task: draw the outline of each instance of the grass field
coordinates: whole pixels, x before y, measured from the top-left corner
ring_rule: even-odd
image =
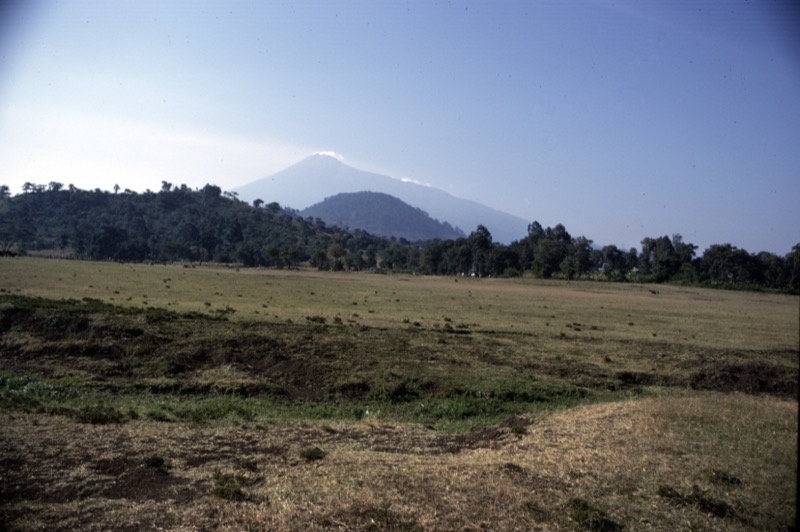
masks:
[[[17,258],[0,260],[0,472],[0,517],[10,529],[321,529],[366,530],[512,529],[667,530],[684,529],[789,530],[796,525],[798,329],[798,297],[665,286],[460,278],[104,263]]]

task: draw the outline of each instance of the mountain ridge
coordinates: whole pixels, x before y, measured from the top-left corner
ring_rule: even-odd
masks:
[[[487,227],[496,242],[507,243],[526,237],[529,221],[470,200],[458,198],[440,189],[397,179],[390,176],[364,171],[350,166],[329,155],[315,154],[270,176],[251,182],[234,190],[242,199],[249,201],[260,199],[269,202],[275,201],[286,207],[302,210],[329,197],[342,193],[368,191],[385,193],[426,212],[431,217],[468,233],[480,225]]]
[[[412,206],[393,196],[382,192],[362,191],[363,192],[341,193],[330,197],[301,211],[301,216],[319,218],[329,225],[337,225],[351,230],[360,229],[379,236],[403,238],[411,242],[437,239],[448,240],[466,236],[463,232],[455,229],[449,223],[436,221],[421,209]]]

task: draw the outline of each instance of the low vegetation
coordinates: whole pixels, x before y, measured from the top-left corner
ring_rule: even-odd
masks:
[[[673,529],[677,527],[738,530],[789,529],[796,524],[798,326],[797,297],[662,286],[654,293],[649,286],[407,276],[116,264],[18,258],[0,260],[0,469],[6,472],[0,491],[0,520],[13,529],[129,528],[326,529]]]

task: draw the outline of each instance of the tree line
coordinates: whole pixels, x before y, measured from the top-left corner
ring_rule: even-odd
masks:
[[[82,259],[125,261],[178,261],[236,263],[251,266],[286,268],[306,264],[320,269],[413,272],[422,274],[509,277],[532,275],[540,278],[587,279],[608,281],[671,282],[729,288],[764,289],[800,294],[800,243],[783,257],[765,251],[755,254],[728,244],[711,245],[698,257],[698,248],[678,235],[643,238],[640,248],[620,249],[612,244],[600,247],[584,236],[573,237],[562,224],[546,228],[534,220],[528,227],[527,235],[507,245],[493,242],[491,232],[480,224],[468,237],[420,242],[374,236],[362,230],[345,230],[260,199],[249,204],[211,184],[196,190],[163,181],[161,190],[138,193],[114,187],[114,193],[100,190],[86,191],[52,181],[48,186],[26,183],[21,194],[12,197],[6,185],[0,185],[0,255],[46,250]]]

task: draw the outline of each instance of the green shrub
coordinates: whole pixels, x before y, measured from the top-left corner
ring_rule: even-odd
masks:
[[[75,418],[80,422],[94,424],[109,424],[114,423],[119,424],[126,421],[125,415],[116,408],[106,405],[96,404],[81,407],[75,414]]]
[[[325,457],[327,453],[318,447],[315,446],[302,449],[299,454],[304,459],[309,462],[321,460]]]
[[[146,412],[145,416],[148,420],[162,422],[173,422],[174,420],[168,413],[162,410],[150,410]]]
[[[212,494],[217,497],[227,500],[236,501],[241,501],[245,499],[245,495],[242,489],[241,479],[233,475],[216,472],[213,478],[213,483]]]

